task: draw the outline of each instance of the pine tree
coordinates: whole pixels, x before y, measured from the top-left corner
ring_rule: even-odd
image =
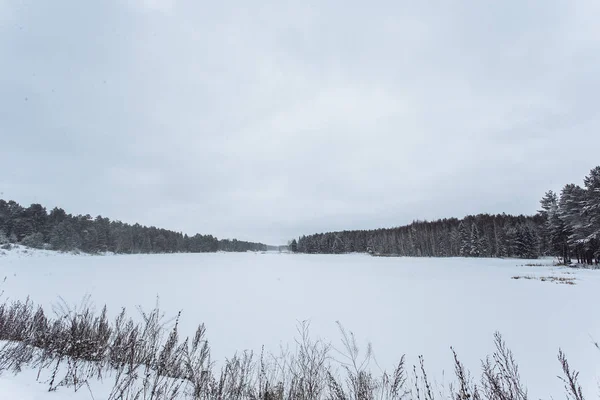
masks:
[[[591,233],[589,238],[600,239],[600,165],[590,171],[590,174],[584,178],[584,183],[586,190],[585,200],[583,201],[582,214],[588,218],[587,225]]]
[[[291,252],[295,253],[298,252],[298,245],[296,239],[293,239],[290,244],[289,247]]]
[[[532,259],[536,259],[539,255],[538,250],[539,242],[537,233],[529,226],[525,225],[523,228],[523,243],[524,241],[523,256],[525,258]]]
[[[48,215],[45,208],[38,204],[33,204],[25,209],[15,202],[0,200],[0,228],[12,243],[25,240],[28,244],[38,246],[38,243],[50,243],[51,248],[58,250],[72,250],[77,249],[87,252],[110,251],[121,253],[153,252],[152,243],[156,241],[161,251],[166,252],[207,251],[217,251],[219,247],[219,240],[211,236],[196,235],[193,239],[173,231],[142,226],[138,224],[131,225],[98,216],[94,219],[89,215],[72,216],[59,208],[54,208]],[[264,244],[233,240],[223,242],[223,247],[233,251],[259,250],[267,248]]]
[[[570,235],[570,231],[564,222],[560,217],[559,210],[549,216],[548,227],[550,238],[550,242],[552,254],[562,259],[562,263],[570,263],[570,253],[568,239]]]
[[[460,242],[459,255],[464,257],[471,256],[471,234],[468,230],[463,222],[461,222],[458,227],[458,231]]]
[[[502,257],[502,251],[500,237],[500,230],[497,224],[496,218],[494,216],[493,223],[494,247],[494,252],[493,250],[492,256],[497,257]]]
[[[460,248],[461,250],[461,240],[458,228],[455,227],[450,230],[450,255],[453,256],[457,256],[461,255]]]
[[[586,196],[585,190],[578,186],[573,184],[568,184],[562,189],[559,204],[559,216],[565,225],[566,229],[569,233],[567,242],[569,247],[580,263],[582,259],[582,247],[587,239],[588,235],[587,225],[582,214],[582,210]]]
[[[22,239],[21,244],[28,247],[38,249],[42,249],[44,246],[44,238],[41,232],[36,232],[27,236]]]
[[[486,235],[481,235],[479,241],[480,257],[489,257],[492,255],[490,243]]]
[[[553,219],[558,211],[558,196],[551,190],[545,193],[544,197],[540,200],[541,210],[538,210],[538,213],[543,219],[545,221],[541,231],[542,253],[545,255],[552,253],[553,249],[552,242],[552,225]]]
[[[471,227],[470,244],[470,256],[475,257],[480,257],[480,256],[482,252],[481,246],[479,229],[475,223],[473,223]]]
[[[335,236],[331,250],[334,254],[338,254],[343,253],[345,248],[344,243],[339,235],[335,235]]]

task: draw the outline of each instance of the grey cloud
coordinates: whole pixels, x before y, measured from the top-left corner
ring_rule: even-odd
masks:
[[[532,213],[544,191],[581,178],[595,164],[594,156],[578,149],[596,149],[600,143],[598,111],[600,32],[593,17],[600,7],[593,1],[509,1],[493,3],[463,1],[449,5],[384,1],[369,5],[363,2],[236,2],[213,4],[194,1],[162,0],[95,1],[58,0],[51,3],[0,1],[0,136],[0,190],[5,198],[61,206],[74,213],[89,213],[187,232],[279,243],[298,235],[317,231],[402,225],[414,219],[428,219],[482,212]]]

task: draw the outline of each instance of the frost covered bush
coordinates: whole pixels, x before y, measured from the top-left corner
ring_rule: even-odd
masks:
[[[38,369],[38,379],[48,384],[49,390],[90,388],[90,380],[104,380],[110,387],[109,400],[243,399],[252,400],[373,400],[377,399],[420,400],[448,399],[453,400],[527,400],[527,392],[520,375],[518,366],[512,353],[498,332],[494,336],[495,352],[483,360],[481,374],[476,380],[464,366],[455,351],[451,350],[455,366],[453,382],[446,389],[435,386],[427,375],[424,359],[419,356],[418,365],[407,366],[405,356],[401,357],[394,371],[374,374],[369,366],[375,361],[369,345],[364,352],[359,347],[353,334],[339,325],[341,340],[339,346],[310,337],[308,322],[299,324],[295,349],[278,355],[246,352],[235,355],[216,368],[212,359],[204,325],[200,325],[192,338],[180,339],[178,329],[180,314],[170,324],[158,307],[149,312],[141,312],[140,322],[136,322],[122,310],[113,321],[108,320],[106,307],[97,314],[87,297],[78,307],[71,307],[63,301],[53,308],[57,318],[49,318],[42,307],[37,307],[29,300],[8,302],[0,305],[0,353],[0,373],[7,371],[17,373],[26,367]],[[571,368],[564,353],[559,351],[558,359],[562,368],[567,399],[583,400],[582,390],[578,382],[578,373]]]
[[[37,232],[26,236],[21,240],[21,244],[23,245],[31,248],[40,249],[44,248],[44,238],[42,233]]]

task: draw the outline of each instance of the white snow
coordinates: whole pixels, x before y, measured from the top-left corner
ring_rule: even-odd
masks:
[[[206,324],[213,355],[221,359],[243,349],[279,351],[280,346],[293,345],[297,321],[310,320],[312,334],[338,344],[340,338],[335,321],[339,321],[363,343],[372,342],[379,367],[389,369],[405,352],[409,363],[417,363],[417,356],[423,354],[428,373],[441,385],[452,379],[452,345],[466,366],[478,376],[481,359],[493,351],[493,332],[500,331],[515,355],[531,398],[563,397],[562,383],[555,377],[561,372],[556,356],[560,347],[565,351],[572,367],[580,371],[580,380],[588,396],[597,396],[597,379],[600,375],[600,352],[592,345],[592,339],[600,340],[600,320],[596,311],[600,300],[600,271],[552,267],[552,260],[405,258],[380,258],[363,255],[304,255],[270,252],[263,254],[255,253],[87,256],[19,249],[0,254],[0,280],[7,279],[0,287],[4,298],[23,299],[29,295],[34,302],[48,306],[56,303],[59,296],[76,305],[88,293],[99,309],[105,302],[113,316],[125,305],[133,316],[137,305],[150,309],[159,295],[161,308],[172,316],[182,309],[181,334],[191,335],[200,321]],[[89,393],[44,396],[46,387],[35,382],[35,376],[25,374],[14,377],[6,374],[0,377],[1,399],[88,399]],[[512,276],[566,276],[576,278],[574,286],[536,280],[513,280]],[[528,267],[523,264],[541,262],[547,266]]]
[[[81,387],[76,393],[73,388],[60,387],[57,391],[48,392],[48,386],[49,374],[42,374],[40,379],[36,381],[38,371],[29,369],[22,372],[16,375],[8,374],[0,376],[0,399],[5,400],[102,400],[107,399],[110,393],[111,385],[110,377],[103,384],[97,381],[93,381],[89,388],[86,386]]]

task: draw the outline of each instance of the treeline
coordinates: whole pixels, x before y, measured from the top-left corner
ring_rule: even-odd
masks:
[[[323,233],[300,237],[297,241],[293,240],[290,246],[291,250],[304,253],[315,253],[334,254],[356,252],[366,252],[377,255],[388,255],[422,257],[507,257],[536,258],[542,253],[540,235],[541,227],[544,221],[540,216],[521,216],[480,214],[459,219],[453,218],[434,221],[415,221],[409,225],[395,228],[371,230],[361,230]]]
[[[148,227],[137,224],[132,225],[100,216],[94,218],[89,215],[69,215],[62,208],[54,208],[48,213],[41,204],[33,204],[26,208],[13,201],[0,200],[0,244],[18,243],[35,248],[46,248],[62,251],[78,250],[89,253],[109,252],[120,253],[165,253],[188,252],[194,253],[224,251],[238,252],[249,251],[266,251],[266,244],[226,239],[220,240],[213,236],[197,234],[193,236],[155,227]]]
[[[600,167],[595,167],[584,180],[584,188],[570,183],[563,188],[559,196],[551,191],[547,192],[541,201],[541,210],[534,216],[513,216],[504,214],[494,215],[484,214],[468,216],[462,219],[451,218],[434,221],[416,221],[409,225],[390,229],[360,230],[323,233],[300,237],[289,244],[293,252],[333,254],[355,252],[367,252],[378,255],[441,257],[461,256],[466,257],[506,257],[535,258],[549,255],[558,257],[567,264],[576,259],[579,263],[598,264],[600,257]]]

